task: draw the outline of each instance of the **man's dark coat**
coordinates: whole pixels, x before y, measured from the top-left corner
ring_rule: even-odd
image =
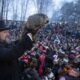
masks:
[[[18,58],[27,50],[32,48],[32,42],[30,38],[26,35],[26,36],[23,37],[22,40],[15,42],[17,43],[13,46],[9,44],[9,45],[6,44],[2,42],[0,42],[0,80],[20,80],[20,74],[18,65],[17,61],[18,63]]]

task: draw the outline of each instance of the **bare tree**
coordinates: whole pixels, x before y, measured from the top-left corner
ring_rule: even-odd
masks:
[[[52,0],[36,0],[37,4],[38,13],[43,13],[47,14],[49,9],[49,5],[50,7],[52,3]]]
[[[5,0],[1,0],[1,10],[0,19],[3,19],[4,8],[5,4],[4,6],[5,3]]]
[[[20,19],[21,21],[23,17],[23,13],[24,3],[25,5],[24,1],[25,0],[21,1],[21,17]]]
[[[8,20],[8,18],[9,6],[11,0],[7,0],[6,3],[6,20]]]
[[[26,16],[27,10],[27,8],[29,0],[23,0],[21,3],[21,18],[19,18],[23,21],[24,21]]]
[[[38,13],[42,13],[43,5],[44,0],[37,0],[37,3]]]
[[[13,0],[13,21],[17,20],[18,15],[17,12],[18,9],[17,0]]]

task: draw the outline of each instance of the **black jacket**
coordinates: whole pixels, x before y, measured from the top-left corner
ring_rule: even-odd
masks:
[[[27,36],[24,36],[23,39],[17,42],[16,43],[14,46],[10,45],[11,44],[7,45],[9,44],[0,43],[0,80],[20,80],[20,74],[18,65],[17,61],[20,56],[28,49],[31,49],[32,47],[32,43],[31,39]]]
[[[29,68],[25,70],[24,73],[24,80],[41,80],[41,78],[40,78],[38,73],[36,69],[34,68]]]
[[[75,77],[67,75],[63,76],[65,77],[65,80],[80,80],[80,78],[79,77]]]

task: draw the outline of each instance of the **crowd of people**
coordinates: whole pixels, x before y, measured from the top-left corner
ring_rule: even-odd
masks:
[[[35,41],[34,46],[30,51],[26,51],[19,59],[20,66],[21,70],[22,80],[79,80],[80,78],[80,34],[79,27],[77,31],[76,25],[75,26],[71,28],[68,24],[62,24],[56,23],[58,24],[52,23],[51,23],[47,25],[43,28],[39,30],[36,36],[36,43]],[[78,27],[80,26],[77,26],[77,28]]]

